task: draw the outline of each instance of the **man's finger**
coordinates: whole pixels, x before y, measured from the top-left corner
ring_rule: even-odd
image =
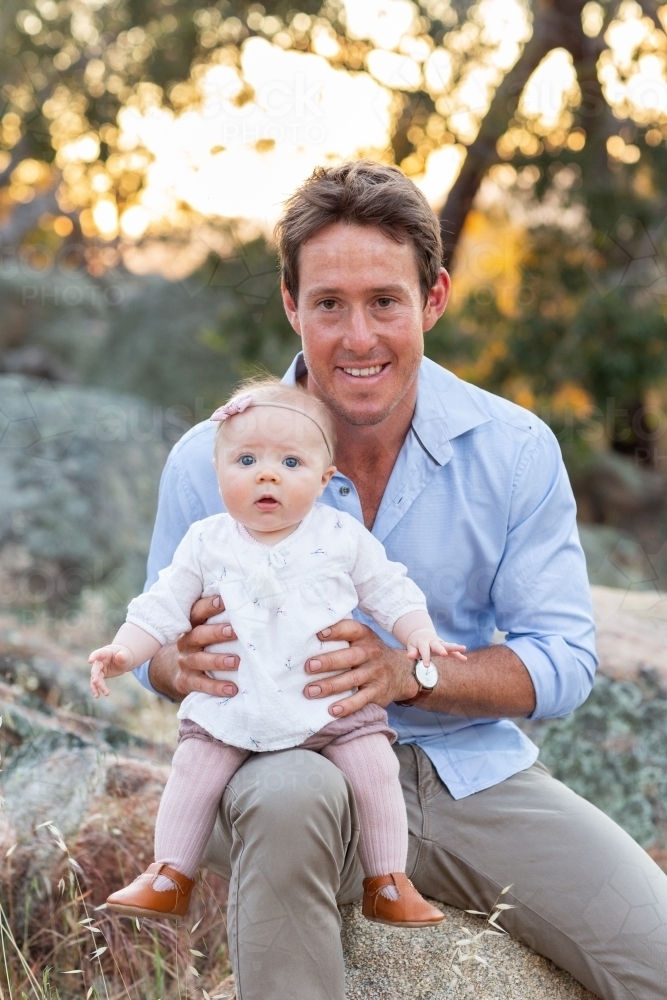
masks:
[[[189,632],[182,634],[177,641],[178,650],[183,653],[194,652],[207,646],[237,639],[230,624],[219,624],[215,625],[203,624],[194,628]]]
[[[328,707],[329,714],[336,718],[342,718],[351,714],[363,708],[370,703],[375,701],[373,696],[371,687],[365,687],[349,697]]]
[[[305,687],[304,692],[307,698],[320,698],[335,695],[359,686],[370,683],[377,676],[373,669],[360,667],[332,677],[314,680]]]
[[[224,610],[224,604],[220,596],[213,596],[215,597],[200,598],[193,606],[190,613],[190,619],[193,627],[204,623],[210,618]]]
[[[230,671],[237,670],[239,665],[239,657],[234,654],[215,654],[202,651],[185,655],[179,655],[179,667],[185,673],[200,673],[216,671]]]
[[[332,641],[338,641],[342,640],[350,642],[355,642],[360,640],[369,634],[375,635],[369,627],[362,624],[353,619],[344,619],[334,625],[319,632],[318,636],[321,640]]]
[[[360,665],[368,660],[368,649],[362,646],[352,646],[311,658],[305,665],[306,671],[311,674],[340,670],[347,670]]]
[[[192,674],[186,674],[184,683],[182,686],[186,688],[185,693],[197,692],[220,698],[228,697],[232,697],[238,693],[238,688],[233,682],[216,680],[208,677],[204,674],[200,673],[194,673]]]

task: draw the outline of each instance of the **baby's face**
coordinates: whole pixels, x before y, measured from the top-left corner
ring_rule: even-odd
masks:
[[[322,433],[312,420],[297,412],[267,405],[249,408],[226,422],[219,439],[215,463],[222,500],[229,514],[251,531],[286,534],[305,517],[325,488],[334,471]]]

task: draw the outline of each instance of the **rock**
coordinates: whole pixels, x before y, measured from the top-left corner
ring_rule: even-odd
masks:
[[[4,484],[0,499],[0,606],[28,608],[75,608],[81,592],[94,587],[105,587],[110,603],[120,608],[143,587],[146,557],[152,531],[159,478],[168,450],[160,415],[145,403],[115,394],[71,385],[58,385],[22,376],[1,376],[0,381],[0,478]]]
[[[90,849],[101,833],[108,844],[114,843],[114,830],[123,835],[125,855],[142,863],[150,849],[154,821],[161,792],[169,774],[170,748],[148,742],[111,723],[51,707],[0,682],[0,745],[5,759],[0,785],[4,808],[0,816],[0,857],[12,849],[12,871],[4,877],[10,879],[15,898],[27,897],[36,878],[49,894],[63,875],[63,851],[58,842],[60,837],[69,846],[73,857],[88,856],[95,864],[83,865],[85,876],[91,875],[91,885],[99,883],[96,903],[108,884],[119,888],[128,872],[116,865],[113,873],[99,862],[104,853]]]
[[[445,922],[437,927],[420,931],[395,928],[369,922],[362,917],[360,903],[342,907],[342,938],[346,969],[346,1000],[375,1000],[386,997],[397,1000],[499,1000],[555,1000],[594,1000],[594,996],[567,973],[508,936],[498,937],[486,934],[469,945],[461,945],[461,941],[470,941],[489,928],[485,921],[431,900],[446,916]],[[233,1000],[236,996],[233,975],[217,985],[215,992]]]
[[[446,915],[446,921],[438,927],[421,931],[393,928],[369,922],[362,917],[359,903],[342,908],[343,926],[342,934],[346,965],[346,1000],[375,1000],[379,997],[390,997],[394,1000],[460,1000],[474,996],[476,1000],[551,1000],[593,1000],[593,995],[566,973],[509,936],[498,937],[486,935],[471,945],[461,945],[460,941],[469,941],[489,927],[485,921],[432,900]]]
[[[656,574],[640,542],[627,532],[609,525],[593,525],[580,522],[578,526],[580,539],[586,558],[588,577],[592,584],[606,587],[626,590],[631,587],[641,589],[652,588]]]
[[[115,958],[122,953],[130,980],[140,976],[137,954],[129,946],[134,924],[94,912],[111,891],[135,877],[150,861],[155,816],[169,768],[171,749],[139,738],[108,722],[49,706],[32,694],[0,682],[1,742],[8,754],[0,780],[4,809],[0,814],[0,856],[10,855],[0,875],[0,900],[11,895],[15,910],[30,913],[29,926],[35,929],[52,920],[54,911],[67,889],[75,902],[87,900],[86,914],[93,914]],[[590,995],[563,972],[511,939],[483,936],[476,945],[462,946],[458,943],[486,929],[484,921],[444,906],[448,919],[442,927],[421,931],[395,930],[363,920],[358,905],[343,907],[343,945],[346,959],[348,1000],[373,1000],[386,995],[395,1000],[439,1000],[469,997],[472,988],[478,1000],[502,997],[586,1000]],[[208,891],[205,923],[207,948],[213,936],[224,934],[224,918],[217,906],[226,899],[224,883],[207,873]],[[234,996],[233,978],[216,976],[210,995]],[[204,904],[198,901],[188,925],[204,914]],[[39,965],[40,956],[31,951],[32,960]],[[106,974],[115,975],[111,963]]]
[[[643,674],[635,681],[613,681],[603,675],[599,676],[587,701],[568,718],[527,724],[529,734],[540,747],[540,759],[556,777],[610,816],[644,847],[659,850],[667,848],[667,693],[659,687],[650,674]]]
[[[597,643],[601,672],[615,679],[635,680],[644,670],[652,669],[667,690],[667,595],[659,592],[653,588],[647,590],[621,589],[592,585],[591,592],[597,629]]]
[[[591,591],[597,630],[597,646],[601,667],[593,690],[587,701],[568,718],[525,723],[521,726],[540,747],[540,758],[556,777],[608,814],[644,847],[663,869],[667,870],[667,642],[667,596],[654,590],[637,590],[592,586]]]

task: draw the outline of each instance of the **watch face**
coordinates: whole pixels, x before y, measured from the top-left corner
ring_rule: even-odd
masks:
[[[436,667],[431,663],[427,668],[420,659],[416,664],[415,669],[415,674],[416,678],[423,688],[431,690],[436,686],[438,679],[438,673]]]

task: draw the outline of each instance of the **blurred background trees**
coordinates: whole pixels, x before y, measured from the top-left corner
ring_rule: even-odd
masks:
[[[667,36],[662,26],[665,9],[651,1],[541,0],[338,0],[264,4],[225,0],[5,0],[0,9],[0,368],[12,379],[48,379],[53,386],[76,382],[139,398],[169,415],[158,434],[171,440],[206,413],[255,365],[282,372],[299,345],[280,308],[271,231],[282,201],[315,164],[361,154],[396,163],[421,187],[441,217],[447,262],[454,275],[453,305],[427,339],[427,353],[459,375],[536,411],[558,433],[577,493],[591,575],[602,582],[653,587],[667,574],[667,520],[665,450],[666,352]],[[14,521],[4,520],[1,545],[23,538]]]

